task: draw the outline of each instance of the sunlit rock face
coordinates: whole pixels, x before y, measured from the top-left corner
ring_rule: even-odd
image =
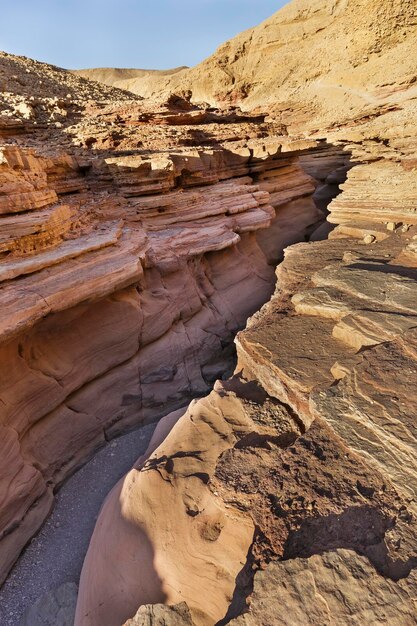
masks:
[[[228,43],[200,67],[150,79],[148,85],[163,84],[158,102],[85,80],[55,68],[2,53],[0,66],[11,87],[0,95],[0,423],[1,427],[0,576],[4,578],[27,541],[36,533],[53,504],[53,490],[109,439],[128,429],[161,418],[147,452],[112,490],[101,510],[82,571],[75,626],[129,626],[159,622],[212,626],[216,624],[303,624],[414,623],[416,590],[416,430],[415,426],[417,219],[415,43],[415,8],[413,2],[312,2],[297,0],[261,26]],[[223,108],[194,103],[202,99]]]
[[[1,123],[7,137],[1,150],[0,177],[0,400],[2,495],[0,503],[0,545],[2,578],[51,510],[54,489],[108,440],[133,427],[153,421],[210,390],[215,380],[233,370],[233,338],[246,321],[271,295],[275,283],[274,264],[286,245],[305,238],[324,218],[311,199],[318,182],[302,168],[289,140],[257,141],[260,119],[246,116],[241,124],[249,134],[246,143],[227,136],[235,133],[237,113],[213,118],[203,132],[220,135],[211,146],[187,145],[188,121],[195,128],[195,108],[181,113],[182,140],[175,141],[175,150],[162,150],[172,140],[162,121],[168,111],[176,120],[176,108],[162,108],[158,118],[149,117],[145,129],[140,122],[120,152],[110,122],[103,136],[102,112],[130,128],[130,115],[140,101],[133,96],[86,82],[48,66],[6,55],[2,57],[3,71],[26,72],[15,93],[3,93]],[[154,133],[153,150],[137,150],[138,137]],[[44,77],[44,90],[31,100],[33,74]],[[51,101],[48,89],[69,89],[62,102]],[[33,113],[29,120],[19,107],[22,102],[32,103]],[[88,93],[93,104],[85,104]]]
[[[399,87],[401,92],[414,85],[417,8],[412,0],[307,0],[293,0],[268,19],[219,46],[215,53],[193,68],[183,68],[171,73],[140,72],[135,76],[121,75],[110,69],[83,71],[81,75],[121,87],[145,97],[164,98],[173,93],[186,95],[196,102],[206,102],[213,106],[237,104],[249,111],[258,107],[262,110],[280,112],[282,122],[303,132],[307,129],[318,131],[374,113],[382,100],[388,109],[394,102],[388,98]]]
[[[236,337],[238,363],[230,380],[218,381],[209,395],[192,403],[181,417],[170,415],[153,445],[108,497],[95,529],[82,573],[76,624],[148,623],[153,610],[170,624],[181,614],[184,624],[356,624],[363,620],[375,623],[414,624],[415,606],[416,466],[415,389],[416,360],[417,200],[414,53],[416,37],[416,10],[412,2],[354,2],[314,3],[296,0],[263,24],[227,43],[200,66],[167,76],[129,77],[129,87],[139,93],[174,91],[191,100],[226,106],[237,102],[248,111],[256,107],[298,153],[300,167],[316,180],[315,205],[328,213],[326,225],[308,230],[310,241],[288,247],[278,269],[276,288],[271,298]],[[280,232],[284,223],[288,230],[304,217],[305,201],[291,196],[291,207],[279,209],[283,191],[293,193],[293,155],[281,155],[282,159],[292,156],[277,178],[273,166],[255,179],[278,213],[270,228],[258,231],[257,240],[271,263],[281,262]]]
[[[83,569],[76,624],[117,623],[134,614],[136,605],[188,603],[194,624],[211,624],[240,615],[249,602],[249,612],[236,619],[237,624],[256,624],[275,616],[273,623],[287,624],[289,611],[300,624],[309,616],[310,623],[336,619],[336,623],[354,623],[365,614],[377,621],[390,610],[395,623],[413,624],[415,592],[415,497],[416,481],[413,377],[416,371],[415,320],[409,295],[415,287],[415,264],[408,250],[417,228],[411,227],[370,245],[359,239],[335,237],[327,241],[296,245],[288,249],[283,263],[279,266],[277,288],[271,299],[237,336],[238,363],[233,378],[216,384],[209,397],[193,402],[165,438],[159,438],[108,496],[98,521]],[[128,553],[145,573],[126,568]],[[105,600],[111,589],[118,589],[117,599]],[[275,590],[282,589],[278,608]],[[111,573],[104,564],[112,561]]]

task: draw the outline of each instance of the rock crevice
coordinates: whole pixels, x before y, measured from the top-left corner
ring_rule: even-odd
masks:
[[[92,153],[73,145],[73,136],[87,138],[79,115],[67,117],[67,139],[59,127],[44,144],[41,123],[45,118],[47,102],[39,101],[30,131],[10,138],[1,149],[0,180],[0,301],[3,309],[0,324],[0,419],[6,471],[2,477],[1,575],[3,580],[18,554],[51,510],[51,493],[104,443],[126,430],[150,422],[208,392],[215,380],[230,371],[233,364],[232,339],[248,318],[270,297],[275,280],[273,266],[287,244],[304,238],[324,216],[311,199],[318,183],[304,170],[290,141],[218,142],[213,148],[179,146],[169,152],[156,149],[144,155],[139,149],[119,156],[104,146]],[[120,104],[105,104],[120,121],[126,113]],[[90,122],[90,132],[102,112],[99,107]],[[293,210],[299,216],[296,224],[288,218]],[[160,126],[147,124],[151,132],[159,132]]]
[[[102,445],[125,430],[160,419],[149,448],[105,499],[84,564],[75,619],[76,626],[167,623],[197,626],[275,624],[414,624],[417,592],[415,376],[417,369],[416,269],[417,265],[416,90],[415,81],[416,12],[413,1],[317,2],[296,0],[267,21],[227,43],[199,67],[149,76],[128,72],[126,88],[147,80],[146,94],[158,88],[158,102],[95,83],[61,69],[0,53],[0,72],[9,84],[0,94],[0,473],[0,581],[47,516],[57,487]],[[121,72],[95,73],[102,80],[119,80]]]

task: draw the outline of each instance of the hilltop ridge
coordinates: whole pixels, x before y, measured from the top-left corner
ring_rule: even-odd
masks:
[[[237,104],[247,111],[258,107],[290,112],[295,108],[303,111],[306,119],[316,118],[322,126],[358,113],[371,105],[393,86],[405,88],[416,81],[415,52],[417,44],[417,8],[413,0],[318,0],[313,3],[308,0],[294,0],[259,25],[244,32],[220,46],[214,54],[195,67],[177,72],[170,76],[159,74],[149,77],[145,75],[117,82],[117,86],[127,89],[144,97],[165,98],[167,94],[190,92],[193,102],[204,101],[214,106]],[[395,68],[395,81],[390,80],[389,68]]]

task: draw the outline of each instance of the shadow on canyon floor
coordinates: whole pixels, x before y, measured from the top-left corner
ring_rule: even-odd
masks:
[[[69,581],[78,581],[81,569],[98,513],[107,494],[114,485],[130,468],[140,453],[145,451],[155,428],[155,423],[131,432],[115,440],[100,451],[86,464],[65,482],[56,495],[56,504],[51,514],[38,534],[34,537],[20,557],[0,591],[0,626],[16,626],[23,612],[45,593]]]

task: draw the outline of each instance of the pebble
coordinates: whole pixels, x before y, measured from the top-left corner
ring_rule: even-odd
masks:
[[[374,236],[370,234],[366,234],[363,240],[365,244],[371,244],[375,242],[376,240],[375,236]]]

